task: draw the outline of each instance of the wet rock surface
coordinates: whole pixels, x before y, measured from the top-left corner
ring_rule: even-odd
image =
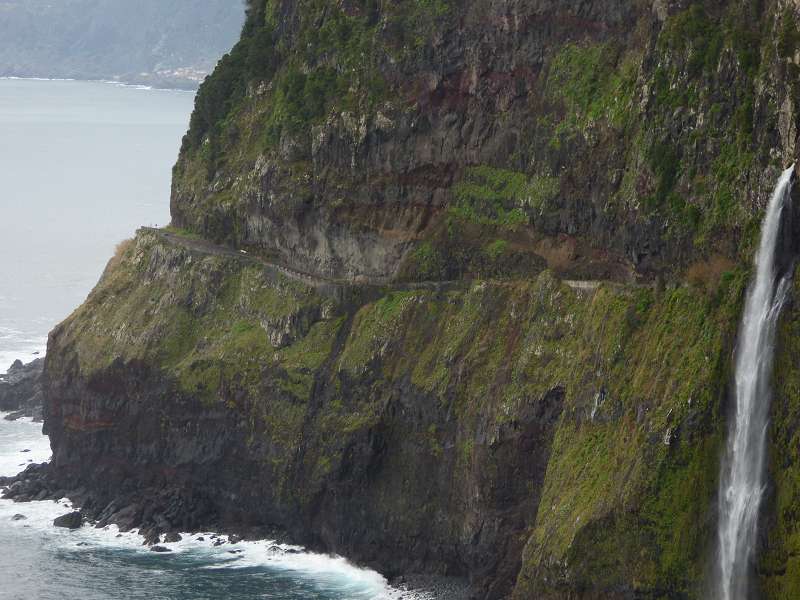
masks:
[[[56,518],[53,522],[53,526],[69,529],[79,529],[83,523],[83,518],[81,512],[75,511]]]
[[[14,420],[24,417],[31,417],[38,421],[42,421],[42,414],[43,396],[41,379],[44,367],[44,358],[39,358],[25,365],[17,359],[5,375],[0,374],[0,411],[7,412],[11,411],[11,415],[6,415],[6,420]]]

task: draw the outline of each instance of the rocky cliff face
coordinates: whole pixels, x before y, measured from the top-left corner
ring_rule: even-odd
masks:
[[[308,271],[329,276],[431,278],[536,274],[545,266],[572,277],[634,280],[682,270],[702,255],[718,254],[738,261],[743,244],[746,256],[757,228],[758,215],[782,161],[793,155],[796,135],[794,81],[797,34],[791,5],[735,3],[499,2],[393,2],[271,2],[252,11],[242,42],[221,64],[214,81],[204,88],[176,172],[172,205],[175,224],[218,240],[262,250]]]
[[[610,285],[573,291],[546,271],[530,281],[478,282],[456,289],[361,290],[360,297],[332,287],[314,288],[292,281],[261,262],[143,231],[111,268],[83,307],[52,333],[48,355],[46,424],[54,450],[53,467],[62,487],[92,489],[84,509],[104,519],[136,511],[147,530],[191,529],[205,524],[281,526],[296,539],[345,554],[390,573],[422,571],[471,576],[482,597],[557,597],[585,587],[621,597],[660,591],[685,595],[696,588],[711,533],[709,512],[720,432],[718,412],[743,278],[726,278],[712,294],[683,287],[656,294],[648,288]],[[599,551],[607,545],[620,547],[613,553]]]
[[[44,366],[44,360],[40,358],[25,365],[18,360],[13,363],[6,374],[0,376],[0,411],[11,412],[6,419],[15,419],[24,416],[33,417],[40,421],[42,417],[42,406],[44,400],[41,379]]]
[[[341,2],[275,0],[251,5],[242,40],[203,87],[174,174],[172,231],[144,230],[114,259],[85,305],[51,333],[46,366],[46,425],[55,452],[50,476],[61,489],[80,490],[85,512],[99,519],[141,524],[149,534],[201,527],[280,527],[297,541],[344,554],[387,573],[436,573],[468,577],[479,598],[702,598],[714,538],[716,482],[723,436],[730,360],[760,214],[779,168],[795,154],[795,48],[800,41],[792,5],[497,1]],[[777,404],[774,493],[762,578],[768,598],[792,597],[791,441],[794,406],[789,386]],[[779,363],[791,374],[794,311],[786,316]]]

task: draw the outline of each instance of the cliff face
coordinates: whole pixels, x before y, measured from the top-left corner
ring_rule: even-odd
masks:
[[[99,519],[141,524],[149,533],[203,527],[281,527],[300,542],[344,554],[388,573],[424,572],[466,576],[480,598],[702,598],[714,541],[715,500],[731,355],[760,215],[779,168],[795,153],[795,47],[799,42],[792,5],[733,3],[693,5],[598,2],[345,2],[273,1],[251,5],[242,40],[202,88],[175,172],[170,231],[143,230],[112,261],[87,303],[51,333],[46,362],[46,426],[55,452],[50,476],[64,489],[81,490],[85,510]],[[760,572],[768,597],[792,597],[792,460],[794,311],[786,315],[779,362],[788,375],[776,403],[774,497],[766,512],[770,535]]]
[[[663,3],[468,1],[392,2],[271,2],[253,9],[243,38],[202,92],[175,174],[172,208],[175,224],[214,239],[261,250],[312,273],[340,277],[451,278],[466,275],[529,275],[547,267],[572,277],[630,280],[683,269],[700,255],[720,254],[736,261],[749,251],[763,205],[783,159],[793,155],[795,143],[794,53],[798,38],[791,7],[743,2],[684,5]]]
[[[135,505],[146,527],[187,529],[206,523],[280,525],[296,539],[346,554],[390,573],[428,571],[471,576],[486,597],[503,597],[516,588],[519,597],[558,596],[585,586],[624,598],[635,590],[687,593],[696,587],[711,534],[709,512],[720,432],[718,410],[743,277],[725,278],[713,294],[681,287],[656,295],[648,288],[607,285],[575,291],[545,272],[530,281],[476,282],[460,288],[380,290],[306,286],[261,263],[181,237],[143,231],[108,271],[85,305],[52,333],[47,361],[47,428],[54,450],[53,466],[63,486],[73,490],[90,482],[93,497],[84,507],[105,518]]]

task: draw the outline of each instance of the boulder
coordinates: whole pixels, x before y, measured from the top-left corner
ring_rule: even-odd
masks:
[[[75,511],[61,516],[55,519],[53,523],[53,526],[70,529],[77,529],[81,527],[82,523],[82,516],[80,512]]]
[[[154,545],[149,549],[153,552],[160,553],[168,553],[172,551],[170,549],[163,546],[158,545]]]
[[[0,411],[12,411],[16,414],[8,416],[9,420],[17,419],[21,416],[33,417],[40,416],[43,399],[41,380],[44,364],[44,358],[39,358],[25,365],[19,360],[15,361],[6,374],[0,376]]]

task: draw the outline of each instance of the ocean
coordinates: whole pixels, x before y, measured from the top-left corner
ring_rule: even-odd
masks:
[[[171,172],[193,103],[192,93],[151,90],[100,83],[59,81],[5,80],[0,80],[0,256],[0,373],[16,358],[31,360],[35,352],[44,352],[48,331],[81,303],[96,282],[116,244],[129,236],[142,224],[166,224],[169,220],[169,189]]]
[[[48,331],[82,302],[99,277],[117,243],[132,236],[139,225],[166,225],[169,220],[169,178],[194,101],[191,93],[72,81],[41,81],[0,79],[0,373],[16,358],[28,361],[44,353]],[[131,599],[166,600],[239,599],[370,600],[412,597],[389,587],[381,575],[352,565],[340,557],[323,556],[265,541],[212,546],[211,534],[187,535],[164,555],[151,552],[135,532],[121,534],[113,526],[102,530],[88,525],[74,532],[52,527],[52,520],[70,510],[68,501],[19,504],[0,499],[0,600],[86,600]],[[26,420],[7,422],[0,417],[0,476],[14,475],[31,462],[45,462],[50,456],[49,444],[39,425]]]

